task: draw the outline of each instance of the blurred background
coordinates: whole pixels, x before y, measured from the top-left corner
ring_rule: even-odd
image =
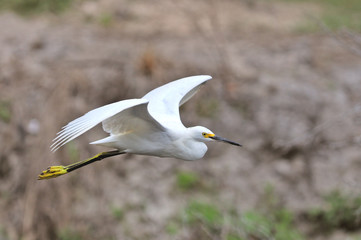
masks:
[[[0,0],[0,240],[12,240],[159,239],[224,240],[361,239],[361,0],[222,0],[177,1],[157,0]],[[87,144],[107,136],[99,126],[52,154],[49,149],[52,140],[63,125],[92,109],[115,101],[142,96],[155,87],[179,78],[199,74],[212,75],[214,79],[204,86],[200,92],[181,109],[182,122],[187,126],[202,125],[212,129],[215,133],[243,144],[242,149],[222,144],[209,144],[209,151],[201,161],[189,162],[172,159],[130,155],[113,157],[52,180],[38,181],[36,176],[49,165],[68,164],[94,155],[107,149]]]

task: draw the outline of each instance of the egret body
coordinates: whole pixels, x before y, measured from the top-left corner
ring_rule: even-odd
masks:
[[[99,160],[116,155],[128,153],[161,157],[171,157],[186,160],[196,160],[202,158],[207,150],[206,142],[215,141],[221,141],[238,146],[242,146],[235,142],[216,136],[213,132],[206,128],[201,126],[190,127],[186,128],[180,120],[179,107],[187,101],[195,94],[202,84],[211,79],[211,76],[201,75],[179,79],[164,85],[153,90],[140,99],[129,99],[106,105],[93,110],[67,124],[56,136],[50,150],[55,151],[65,144],[89,130],[98,124],[102,123],[104,131],[111,134],[107,137],[91,143],[117,149],[113,151],[100,153],[93,157],[67,166],[53,166],[44,171],[39,175],[38,179],[46,179],[56,177],[72,171],[86,165]]]

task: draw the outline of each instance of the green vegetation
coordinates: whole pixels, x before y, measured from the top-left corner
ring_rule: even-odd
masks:
[[[191,233],[195,235],[199,239],[208,239],[209,235],[216,237],[221,235],[227,228],[227,233],[224,239],[231,240],[262,239],[289,240],[289,239],[298,240],[305,239],[296,229],[294,225],[294,217],[292,213],[283,207],[279,207],[279,202],[276,198],[271,188],[267,188],[264,197],[272,197],[262,202],[262,206],[256,210],[252,210],[241,213],[231,209],[227,209],[223,211],[216,205],[212,203],[200,201],[191,201],[185,208],[181,215],[181,219],[177,221],[169,221],[173,224],[167,227],[167,231],[170,235],[174,235],[178,233],[181,226],[189,229]]]
[[[341,229],[347,231],[355,231],[361,229],[361,197],[355,197],[342,194],[338,191],[334,191],[324,197],[326,204],[321,208],[316,208],[297,215],[284,207],[281,200],[272,185],[266,185],[263,193],[256,204],[255,209],[241,212],[230,205],[225,204],[219,205],[211,201],[195,200],[191,200],[185,207],[178,216],[171,218],[165,228],[169,235],[176,236],[182,233],[186,232],[196,239],[207,239],[211,236],[218,239],[237,240],[262,239],[287,240],[302,240],[307,238],[299,232],[295,224],[296,217],[300,221],[315,228],[311,235],[318,234],[324,235],[336,229]],[[355,235],[353,239],[360,239],[359,235]]]
[[[124,218],[124,210],[122,208],[114,206],[112,206],[111,209],[112,214],[114,218],[118,221],[122,221]]]
[[[11,107],[9,102],[4,101],[0,101],[0,120],[6,123],[9,123],[11,119]]]
[[[178,232],[180,227],[179,226],[175,221],[170,221],[166,226],[166,232],[170,235],[176,235]]]
[[[101,25],[105,27],[107,27],[111,26],[111,25],[114,21],[114,16],[110,13],[102,13],[98,18],[98,20]]]
[[[267,184],[264,189],[264,193],[260,196],[259,207],[255,210],[248,211],[242,214],[240,218],[240,225],[243,231],[243,236],[247,239],[251,238],[262,239],[268,239],[285,240],[289,239],[300,240],[305,238],[299,233],[294,225],[294,220],[295,218],[292,212],[291,212],[282,205],[280,199],[276,194],[273,185]]]
[[[182,171],[177,174],[177,179],[176,183],[178,188],[182,190],[188,190],[193,189],[201,183],[197,174],[193,172],[183,171]]]
[[[267,239],[272,238],[278,240],[285,240],[292,239],[296,240],[299,239],[303,239],[302,235],[297,231],[293,225],[293,219],[294,217],[291,212],[285,209],[280,209],[271,213],[264,213],[257,211],[247,211],[242,215],[241,220],[240,226],[242,227],[244,236],[248,239],[250,237],[258,239]]]
[[[338,0],[281,0],[288,2],[308,2],[320,5],[322,9],[322,15],[315,17],[315,19],[308,19],[307,23],[301,26],[299,30],[308,31],[317,31],[325,27],[331,30],[336,30],[346,28],[350,30],[361,31],[361,1],[357,0],[346,0],[342,1]],[[320,25],[314,23],[316,19],[320,19]]]
[[[0,225],[0,239],[8,239],[8,237],[6,231],[4,227]]]
[[[351,231],[357,230],[361,228],[361,196],[355,197],[343,194],[338,191],[334,191],[329,194],[325,196],[326,203],[323,207],[311,209],[306,215],[307,220],[311,221],[314,225],[317,230],[330,231],[339,228],[346,230]]]
[[[14,11],[22,15],[32,15],[47,12],[53,13],[57,14],[62,12],[69,8],[73,1],[74,0],[0,0],[0,9],[9,9]]]
[[[61,240],[83,240],[83,239],[82,235],[78,232],[69,228],[62,229],[64,230],[59,231],[58,235],[58,239]]]
[[[217,206],[211,204],[198,201],[191,201],[188,205],[185,210],[185,221],[190,224],[192,224],[198,221],[205,224],[206,225],[211,228],[215,227],[220,224],[222,223],[222,215]]]

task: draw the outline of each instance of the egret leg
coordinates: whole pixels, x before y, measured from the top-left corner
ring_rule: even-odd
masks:
[[[81,161],[65,166],[53,166],[49,167],[39,175],[38,176],[38,180],[40,180],[58,177],[59,176],[70,172],[79,168],[87,165],[96,161],[102,160],[102,159],[110,157],[117,155],[123,154],[126,152],[122,152],[118,150],[114,150],[116,151],[103,152],[96,155],[88,159]]]

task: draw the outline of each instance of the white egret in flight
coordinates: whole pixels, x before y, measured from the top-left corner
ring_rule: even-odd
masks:
[[[202,158],[208,149],[205,142],[216,141],[222,141],[233,145],[240,146],[240,144],[215,135],[212,131],[202,126],[186,127],[181,122],[179,111],[179,107],[191,98],[204,83],[213,77],[205,75],[199,75],[180,79],[164,85],[153,90],[140,99],[134,99],[124,100],[103,106],[93,110],[67,124],[56,136],[50,150],[55,151],[65,144],[89,130],[98,124],[102,123],[104,131],[110,134],[108,137],[91,143],[117,149],[113,151],[103,152],[94,156],[94,157],[65,166],[51,166],[39,175],[37,179],[46,179],[56,177],[67,173],[86,165],[105,158],[121,154],[129,153],[162,157],[171,157],[186,160],[196,160]]]

